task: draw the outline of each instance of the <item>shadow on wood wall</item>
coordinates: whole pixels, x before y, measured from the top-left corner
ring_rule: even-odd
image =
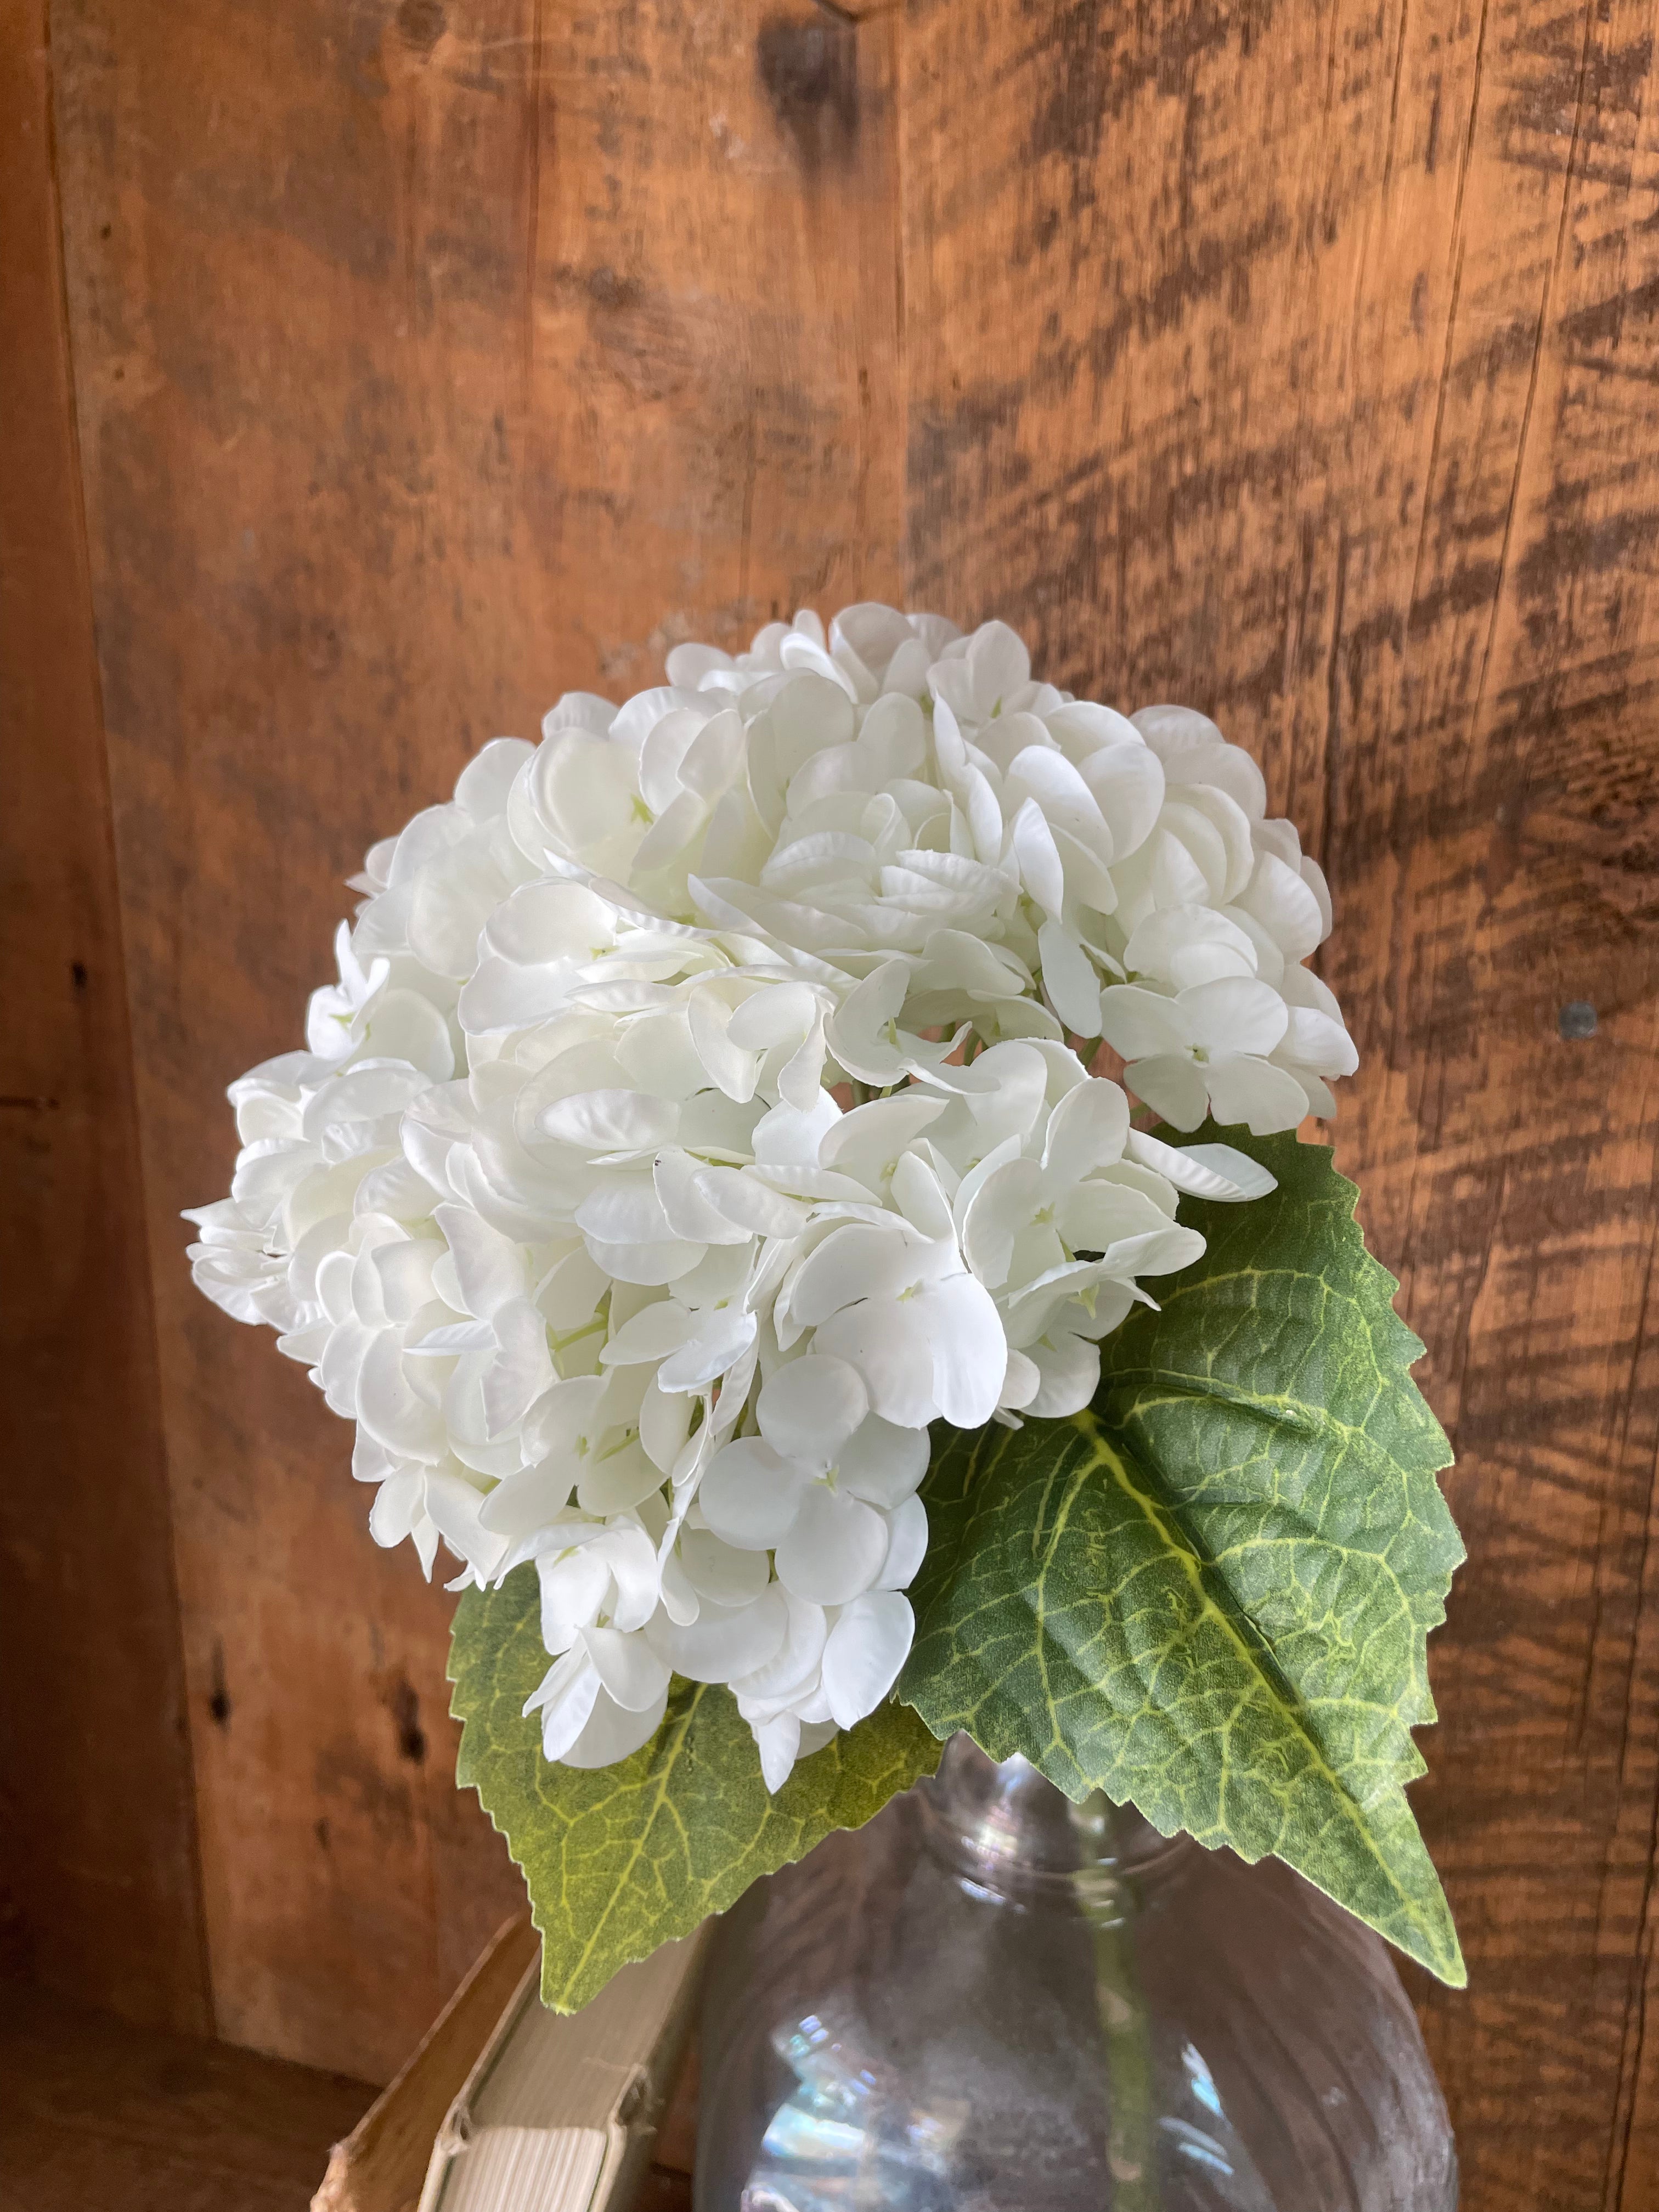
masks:
[[[1659,1799],[1659,1632],[1650,1546],[1659,1389],[1652,1274],[1659,791],[1659,134],[1651,4],[1103,6],[1080,0],[544,7],[535,0],[303,0],[293,8],[4,0],[5,419],[17,453],[0,546],[6,661],[6,1299],[15,1440],[1,1516],[9,1956],[126,2010],[363,2075],[393,2067],[510,1901],[516,1878],[473,1799],[455,1794],[443,1672],[448,1599],[368,1540],[348,1443],[301,1375],[192,1293],[178,1210],[222,1190],[234,1148],[224,1082],[293,1041],[362,848],[442,794],[480,741],[534,728],[559,690],[636,686],[679,636],[731,639],[781,610],[882,594],[1025,626],[1048,674],[1124,704],[1187,699],[1254,749],[1338,891],[1328,965],[1363,1050],[1335,1139],[1429,1355],[1421,1376],[1460,1453],[1449,1487],[1472,1550],[1434,1659],[1443,1712],[1416,1800],[1463,1928],[1471,1991],[1418,1991],[1461,2136],[1468,2208],[1634,2206],[1659,2189],[1659,2090],[1643,2052]]]

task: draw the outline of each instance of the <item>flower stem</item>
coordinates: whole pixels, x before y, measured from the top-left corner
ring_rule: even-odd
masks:
[[[1159,2202],[1152,2118],[1152,2071],[1150,2024],[1134,1969],[1132,1934],[1126,1919],[1097,1919],[1093,1929],[1097,2001],[1106,2054],[1109,2104],[1108,2157],[1113,2184],[1112,2212],[1157,2212]]]

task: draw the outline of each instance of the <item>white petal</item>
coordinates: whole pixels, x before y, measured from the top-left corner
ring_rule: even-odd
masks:
[[[762,1435],[779,1455],[806,1468],[828,1468],[869,1411],[868,1394],[857,1370],[843,1361],[811,1352],[775,1370],[763,1386],[756,1408]]]
[[[1075,1086],[1054,1108],[1049,1120],[1042,1158],[1044,1173],[1060,1187],[1077,1182],[1097,1168],[1117,1161],[1122,1155],[1129,1132],[1129,1109],[1127,1097],[1119,1085],[1103,1079],[1091,1079]]]
[[[868,1417],[842,1449],[836,1466],[838,1486],[877,1506],[890,1510],[917,1490],[927,1470],[931,1444],[926,1427],[900,1427],[874,1413]]]
[[[1052,741],[1038,719],[1031,715],[1007,724],[1011,738],[1015,731],[1035,733],[1039,740],[1020,750],[1009,763],[1004,803],[1029,794],[1036,799],[1052,830],[1063,834],[1073,850],[1099,876],[1114,856],[1113,841],[1096,799],[1074,765]]]
[[[805,1228],[809,1216],[805,1209],[756,1177],[732,1167],[717,1165],[702,1169],[694,1178],[693,1188],[717,1215],[740,1236],[796,1237]]]
[[[671,1297],[646,1304],[617,1328],[599,1357],[606,1366],[647,1362],[654,1364],[678,1350],[696,1334],[699,1316]]]
[[[368,1351],[357,1381],[357,1417],[372,1436],[403,1457],[434,1463],[442,1456],[447,1442],[441,1414],[414,1392],[404,1372],[398,1334],[389,1330],[379,1334]]]
[[[1042,908],[1052,920],[1058,920],[1064,906],[1065,887],[1062,865],[1050,830],[1035,800],[1026,799],[1019,807],[1012,825],[1012,842],[1023,882],[1032,898]]]
[[[933,1393],[933,1344],[915,1299],[873,1298],[847,1305],[818,1327],[814,1340],[815,1348],[845,1360],[860,1370],[875,1413],[902,1428],[923,1428],[939,1413]]]
[[[983,719],[989,719],[1007,698],[1021,690],[1030,678],[1030,653],[1017,632],[999,619],[982,623],[973,634],[967,653],[967,665],[973,687],[973,694]]]
[[[904,1499],[888,1516],[888,1549],[874,1587],[880,1589],[902,1589],[908,1587],[922,1564],[928,1540],[928,1527],[925,1508],[918,1496]]]
[[[1127,1283],[1134,1276],[1174,1273],[1200,1259],[1206,1248],[1202,1233],[1181,1224],[1168,1224],[1164,1229],[1127,1237],[1104,1249],[1099,1266],[1103,1274]],[[1097,1338],[1104,1331],[1091,1325],[1079,1331]],[[1096,1319],[1103,1309],[1097,1297]]]
[[[910,970],[907,963],[896,959],[884,963],[856,986],[837,1009],[828,1027],[830,1048],[843,1067],[867,1080],[893,1081],[901,1069],[897,1054],[885,1033],[901,1011],[908,988]]]
[[[607,1285],[605,1278],[596,1267],[584,1248],[568,1252],[550,1268],[535,1291],[536,1303],[550,1326],[556,1333],[564,1334],[584,1326],[595,1314]]]
[[[769,1792],[775,1794],[781,1789],[793,1770],[799,1747],[801,1724],[798,1716],[786,1712],[750,1725],[758,1751],[763,1781]]]
[[[381,1481],[369,1514],[369,1529],[374,1541],[382,1547],[392,1547],[410,1534],[417,1520],[424,1514],[425,1479],[423,1471],[416,1468],[393,1474]]]
[[[750,1230],[727,1218],[700,1188],[697,1179],[705,1170],[705,1162],[678,1147],[668,1147],[658,1154],[653,1170],[654,1191],[667,1225],[677,1238],[713,1244],[738,1244],[747,1241]],[[587,1226],[579,1208],[578,1224]]]
[[[1235,1054],[1265,1055],[1272,1051],[1284,1036],[1289,1014],[1282,997],[1269,984],[1256,979],[1225,978],[1190,987],[1179,994],[1177,1003],[1192,1042],[1213,1057]]]
[[[1166,1054],[1131,1063],[1125,1070],[1125,1082],[1132,1092],[1176,1128],[1188,1130],[1198,1127],[1206,1117],[1210,1105],[1202,1070],[1185,1054]]]
[[[1302,1085],[1308,1102],[1308,1109],[1310,1114],[1323,1119],[1334,1118],[1336,1109],[1336,1101],[1328,1085],[1320,1078],[1304,1070],[1293,1070]]]
[[[977,1279],[994,1291],[1001,1287],[1007,1279],[1016,1240],[1033,1218],[1046,1194],[1044,1171],[1036,1161],[1013,1158],[986,1176],[968,1206],[963,1237],[963,1252]]]
[[[362,1049],[384,1060],[406,1061],[438,1082],[447,1082],[456,1070],[448,1022],[441,1010],[416,991],[396,988],[380,994],[362,1018]]]
[[[599,1676],[585,1650],[579,1645],[556,1663],[523,1707],[526,1716],[539,1709],[543,1714],[543,1754],[551,1763],[561,1762],[579,1737],[592,1713],[601,1691]]]
[[[590,1151],[641,1150],[665,1145],[675,1136],[680,1112],[674,1102],[621,1089],[600,1089],[560,1098],[541,1109],[536,1118],[538,1129],[546,1137]]]
[[[611,1526],[596,1548],[602,1550],[614,1581],[611,1624],[622,1629],[642,1628],[656,1607],[659,1585],[659,1571],[654,1543],[640,1526]]]
[[[754,1699],[793,1698],[815,1683],[830,1625],[823,1607],[784,1591],[789,1621],[783,1644],[763,1666],[732,1680],[732,1686],[739,1698]]]
[[[1188,1048],[1193,1040],[1176,1001],[1135,985],[1112,985],[1106,986],[1101,995],[1102,1035],[1124,1060],[1133,1061]]]
[[[498,738],[485,744],[463,769],[454,788],[454,799],[460,810],[479,823],[487,821],[504,812],[510,790],[522,766],[533,757],[534,747],[521,738]]]
[[[1127,1237],[1159,1234],[1170,1227],[1168,1214],[1148,1195],[1123,1183],[1101,1179],[1074,1185],[1056,1204],[1056,1226],[1072,1252],[1103,1252]]]
[[[678,1553],[672,1551],[662,1560],[660,1581],[661,1602],[670,1620],[678,1626],[686,1626],[696,1621],[701,1609],[699,1598],[686,1576]]]
[[[1079,942],[1057,921],[1045,921],[1038,933],[1038,957],[1045,991],[1057,1015],[1066,1028],[1080,1037],[1093,1038],[1101,1033],[1101,990],[1098,975]]]
[[[727,1607],[745,1604],[759,1595],[768,1584],[769,1571],[766,1553],[735,1548],[708,1531],[686,1529],[679,1538],[679,1559],[689,1582],[700,1596]]]
[[[562,1755],[562,1763],[576,1769],[591,1770],[611,1765],[640,1750],[655,1734],[665,1715],[666,1689],[643,1711],[633,1712],[619,1705],[601,1688],[586,1723]]]
[[[492,860],[488,830],[472,830],[461,842],[422,866],[413,878],[408,915],[408,943],[418,959],[433,972],[459,981],[470,976],[477,963],[479,935],[490,912],[513,886]]]
[[[624,876],[643,827],[636,814],[635,768],[629,749],[568,727],[549,733],[527,771],[526,795],[534,824],[541,830],[544,841],[562,855],[580,858],[603,874]],[[522,834],[515,814],[515,834]]]
[[[1164,797],[1165,781],[1161,762],[1139,738],[1127,742],[1109,742],[1087,753],[1078,763],[1081,775],[1095,798],[1111,832],[1115,858],[1120,862],[1141,848],[1152,833]],[[1064,708],[1049,720],[1053,728],[1076,710]]]
[[[425,1330],[416,1338],[405,1343],[405,1354],[413,1357],[447,1358],[473,1352],[493,1352],[496,1342],[495,1331],[489,1322],[482,1320],[448,1323]],[[439,1304],[437,1311],[453,1310]]]
[[[933,1398],[941,1416],[965,1431],[978,1428],[989,1419],[1000,1398],[1007,1362],[1007,1342],[994,1303],[981,1285],[965,1273],[921,1290],[912,1303],[922,1310],[932,1341]]]
[[[745,1550],[769,1548],[782,1538],[794,1522],[808,1479],[807,1473],[784,1461],[761,1438],[745,1438],[726,1444],[713,1457],[697,1495],[708,1526],[726,1541]]]
[[[1298,872],[1313,893],[1321,912],[1322,939],[1330,935],[1334,924],[1331,896],[1323,871],[1311,857],[1304,855],[1299,858]]]
[[[1140,1132],[1132,1132],[1126,1146],[1131,1157],[1164,1176],[1180,1190],[1194,1196],[1230,1203],[1265,1196],[1278,1187],[1276,1180],[1267,1169],[1233,1147],[1218,1144],[1173,1147]]]
[[[946,1110],[947,1101],[912,1089],[854,1108],[828,1129],[819,1147],[818,1163],[826,1169],[834,1168],[871,1185],[890,1175],[910,1142]]]
[[[641,1634],[589,1626],[582,1631],[581,1640],[606,1693],[623,1709],[632,1713],[644,1713],[660,1702],[669,1686],[670,1669]]]
[[[757,1053],[742,1050],[729,1041],[730,1010],[714,991],[706,988],[694,992],[688,1004],[690,1033],[695,1048],[709,1077],[727,1097],[743,1103],[753,1097],[761,1060]]]
[[[1296,1064],[1325,1077],[1346,1076],[1355,1073],[1358,1064],[1358,1053],[1341,1021],[1314,1008],[1293,1006],[1290,1009],[1283,1054]]]
[[[520,966],[495,955],[485,958],[461,993],[457,1012],[462,1027],[469,1036],[478,1036],[532,1026],[557,1012],[567,1002],[571,988],[570,971],[550,965]]]
[[[658,1372],[658,1382],[662,1390],[689,1392],[702,1389],[726,1372],[757,1340],[757,1324],[754,1316],[742,1308],[728,1307],[705,1312],[697,1334],[678,1351],[665,1359]]]
[[[729,1033],[733,1042],[744,1050],[763,1052],[786,1042],[793,1045],[811,1030],[818,1018],[818,1000],[813,992],[802,983],[780,983],[765,987],[745,1000],[732,1014]]]
[[[851,1223],[836,1229],[808,1256],[797,1273],[789,1299],[791,1316],[805,1326],[815,1326],[856,1300],[891,1297],[945,1264],[916,1239],[896,1226],[890,1230],[871,1223]]]
[[[519,1299],[500,1309],[493,1319],[499,1347],[483,1381],[483,1400],[487,1436],[493,1438],[516,1425],[556,1377],[547,1340],[546,1324],[537,1309],[526,1299]]]
[[[703,1087],[707,1075],[695,1049],[684,1007],[677,1004],[641,1011],[628,1024],[616,1043],[616,1062],[630,1082],[647,1095],[664,1101],[683,1100]]]
[[[793,1525],[776,1547],[775,1560],[778,1579],[797,1596],[826,1606],[847,1602],[875,1583],[887,1552],[888,1531],[881,1513],[858,1499],[815,1481],[807,1488]]]
[[[435,1208],[434,1219],[447,1240],[467,1312],[486,1318],[510,1299],[523,1298],[530,1285],[524,1248],[492,1229],[469,1208],[445,1204]]]
[[[1038,1367],[1042,1378],[1038,1391],[1024,1410],[1032,1417],[1052,1419],[1069,1417],[1089,1404],[1100,1381],[1100,1356],[1097,1345],[1055,1327],[1047,1337],[1026,1347],[1029,1357]]]
[[[935,1173],[915,1152],[907,1152],[896,1164],[890,1187],[891,1200],[923,1238],[938,1242],[953,1241],[954,1227],[951,1205]]]
[[[1011,1348],[1002,1394],[999,1401],[998,1412],[1018,1411],[1030,1405],[1040,1389],[1042,1378],[1040,1370],[1024,1352]]]
[[[1325,916],[1315,892],[1299,873],[1271,853],[1260,851],[1249,884],[1235,903],[1260,921],[1291,961],[1302,961],[1316,950],[1325,934]]]
[[[755,1123],[752,1136],[754,1158],[762,1164],[817,1166],[822,1139],[841,1120],[841,1109],[829,1091],[821,1091],[817,1103],[805,1111],[784,1103],[770,1109]]]
[[[1224,1124],[1243,1122],[1258,1136],[1296,1127],[1307,1110],[1305,1091],[1289,1072],[1259,1059],[1240,1057],[1209,1064],[1203,1071],[1214,1119]]]
[[[576,1494],[582,1512],[606,1517],[630,1510],[662,1486],[663,1476],[635,1438],[600,1458],[590,1457],[580,1462]]]
[[[1173,908],[1155,910],[1140,921],[1129,938],[1123,954],[1125,966],[1131,973],[1152,975],[1182,988],[1225,975],[1253,976],[1257,971],[1257,957],[1252,939],[1235,921],[1208,908]]]
[[[908,1656],[915,1632],[915,1618],[908,1601],[896,1592],[873,1591],[859,1597],[842,1610],[826,1642],[823,1662],[823,1685],[831,1714],[840,1727],[849,1729],[878,1705],[891,1688]]]
[[[517,965],[588,963],[606,952],[617,941],[617,915],[610,905],[581,884],[556,880],[542,880],[521,886],[491,914],[486,930],[493,951]]]
[[[680,1627],[659,1612],[647,1631],[654,1648],[675,1671],[694,1681],[725,1682],[763,1667],[782,1645],[789,1620],[783,1593],[774,1583],[750,1603],[732,1609],[705,1603],[696,1623]]]
[[[540,1615],[543,1642],[549,1652],[566,1651],[574,1641],[580,1628],[593,1620],[611,1590],[611,1570],[595,1540],[562,1553],[544,1552],[537,1559],[540,1593]],[[600,1532],[573,1524],[568,1534],[597,1537]]]
[[[546,1460],[507,1477],[483,1502],[479,1518],[483,1528],[506,1536],[523,1537],[551,1522],[568,1503],[578,1465],[571,1460]]]
[[[639,1432],[641,1443],[657,1468],[665,1475],[672,1471],[689,1437],[696,1401],[689,1394],[664,1392],[653,1375],[642,1397],[639,1414]]]

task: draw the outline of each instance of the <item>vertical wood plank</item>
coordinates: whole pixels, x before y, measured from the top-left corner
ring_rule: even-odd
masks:
[[[1659,2191],[1651,2058],[1644,2059],[1659,1791],[1659,1626],[1652,1560],[1659,1352],[1651,1315],[1659,965],[1659,567],[1654,26],[1649,6],[1405,5],[1115,9],[916,2],[910,12],[904,94],[913,569],[922,597],[1030,623],[1052,674],[1130,708],[1164,696],[1198,703],[1267,759],[1273,791],[1326,861],[1339,906],[1328,963],[1364,1055],[1335,1133],[1376,1247],[1404,1276],[1402,1306],[1430,1346],[1422,1376],[1460,1455],[1449,1489],[1472,1549],[1433,1659],[1443,1714],[1417,1805],[1456,1907],[1472,1970],[1467,1996],[1420,1988],[1424,2017],[1460,2135],[1467,2208],[1633,2206]]]
[[[348,1474],[349,1436],[263,1333],[236,1328],[190,1289],[176,1211],[224,1188],[234,1145],[222,1084],[295,1039],[362,850],[447,791],[470,752],[498,732],[528,734],[558,690],[641,684],[678,635],[731,636],[797,603],[897,589],[902,534],[892,22],[859,27],[804,1],[556,8],[542,0],[312,0],[273,12],[212,0],[137,11],[112,0],[58,0],[67,250],[179,1560],[216,2016],[234,2039],[373,2078],[390,2073],[510,1904],[517,1880],[471,1796],[456,1796],[443,1665],[451,1599],[371,1544]]]
[[[0,500],[0,991],[7,1012],[0,1063],[0,1344],[3,1344],[6,1478],[0,1498],[0,1958],[5,1967],[148,2023],[198,2032],[209,2023],[182,1677],[107,786],[76,444],[51,112],[52,59],[40,0],[0,0],[0,412],[7,456]]]

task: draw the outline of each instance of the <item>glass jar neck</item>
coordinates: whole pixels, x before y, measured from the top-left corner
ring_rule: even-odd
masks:
[[[1181,1846],[1182,1839],[1165,1840],[1133,1807],[1115,1805],[1100,1790],[1075,1804],[1021,1756],[996,1763],[963,1733],[947,1742],[935,1778],[925,1789],[927,1840],[933,1853],[981,1888],[1003,1897],[1034,1898],[1050,1889],[1066,1892],[1103,1912],[1110,1913],[1121,1903],[1125,1883],[1165,1863]]]

